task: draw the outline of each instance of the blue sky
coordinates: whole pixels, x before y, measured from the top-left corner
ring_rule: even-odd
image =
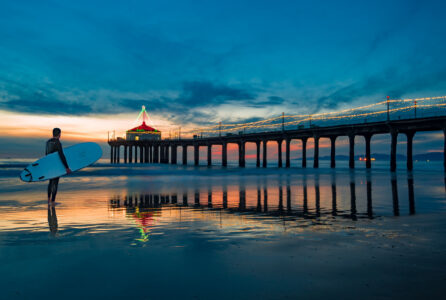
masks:
[[[176,125],[197,126],[221,121],[228,122],[268,117],[282,112],[303,113],[337,109],[381,101],[387,95],[396,98],[446,95],[446,21],[444,17],[445,1],[137,1],[0,1],[0,113],[22,113],[49,117],[62,115],[96,117],[126,113],[137,113],[140,105],[145,104],[153,115]]]

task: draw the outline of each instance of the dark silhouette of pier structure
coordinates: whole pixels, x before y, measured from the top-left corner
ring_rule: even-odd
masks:
[[[373,213],[372,188],[372,182],[371,173],[366,173],[366,193],[357,196],[357,188],[354,176],[350,176],[349,191],[349,209],[345,203],[343,208],[339,207],[340,202],[337,198],[338,190],[335,173],[331,175],[331,182],[324,181],[322,185],[331,184],[331,198],[327,195],[331,202],[321,202],[321,184],[318,176],[313,177],[313,182],[308,184],[305,174],[300,185],[304,191],[299,196],[299,203],[295,203],[297,199],[296,183],[284,182],[279,182],[278,186],[271,186],[259,183],[255,186],[232,186],[233,193],[232,201],[228,203],[228,187],[222,184],[222,190],[215,190],[210,187],[195,188],[189,192],[186,190],[181,193],[130,194],[125,196],[117,195],[111,198],[109,204],[112,209],[121,208],[126,208],[128,213],[133,213],[136,206],[142,211],[146,209],[158,209],[167,205],[214,210],[224,210],[228,213],[259,214],[266,214],[273,217],[288,216],[312,219],[327,215],[356,220],[360,218],[367,218],[372,219],[377,216]],[[400,201],[398,193],[398,184],[397,177],[393,175],[390,180],[392,207],[394,216],[400,216]],[[408,212],[411,216],[416,213],[415,204],[414,179],[410,174],[407,178]],[[359,206],[367,208],[358,212],[357,205],[358,200],[360,204],[367,203]],[[278,193],[278,197],[268,197],[269,193]],[[234,194],[235,189],[238,193],[238,197]],[[252,200],[247,202],[248,197]],[[407,186],[403,184],[404,189]]]
[[[272,141],[277,143],[278,151],[277,167],[290,167],[291,150],[290,145],[291,141],[299,139],[302,143],[302,168],[307,168],[307,143],[309,139],[313,139],[314,147],[313,168],[319,168],[319,139],[324,138],[329,138],[331,146],[331,167],[336,168],[336,139],[341,136],[347,136],[349,140],[349,168],[355,168],[355,139],[361,135],[365,141],[365,156],[366,168],[371,168],[372,161],[371,154],[371,140],[374,135],[387,134],[391,135],[390,156],[390,171],[396,171],[397,147],[397,139],[400,134],[405,135],[407,139],[407,170],[413,170],[412,152],[414,135],[418,132],[429,131],[442,131],[444,135],[444,165],[446,170],[446,97],[437,97],[435,98],[423,98],[418,101],[424,104],[417,103],[417,99],[389,100],[364,107],[339,112],[314,115],[288,116],[277,117],[265,122],[257,122],[241,124],[222,130],[220,125],[213,128],[198,131],[194,138],[183,139],[179,138],[148,141],[130,141],[123,139],[115,139],[107,141],[111,147],[111,163],[121,163],[121,147],[123,151],[123,163],[147,163],[176,164],[180,158],[177,157],[178,148],[182,147],[182,162],[185,166],[188,162],[188,148],[193,148],[194,165],[199,165],[199,147],[207,147],[207,165],[212,166],[212,147],[218,145],[222,147],[221,165],[227,167],[228,155],[228,144],[236,144],[238,148],[238,161],[240,167],[245,167],[245,155],[246,143],[256,143],[256,167],[267,167],[267,143]],[[285,163],[282,162],[282,151],[285,151]],[[381,110],[376,110],[381,106],[385,107]],[[281,148],[285,140],[285,149]],[[230,130],[237,133],[226,133]]]

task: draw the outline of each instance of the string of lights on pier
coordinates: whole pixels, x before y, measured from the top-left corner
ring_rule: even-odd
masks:
[[[252,133],[264,131],[271,131],[297,129],[311,128],[329,126],[363,123],[369,123],[387,120],[396,120],[438,116],[446,114],[446,96],[440,96],[438,97],[429,97],[405,99],[389,99],[368,105],[364,106],[336,111],[311,114],[281,115],[253,122],[224,124],[218,124],[210,126],[197,128],[187,131],[182,132],[181,135],[186,136],[207,137],[211,136]],[[178,138],[180,133],[176,133],[175,137]]]

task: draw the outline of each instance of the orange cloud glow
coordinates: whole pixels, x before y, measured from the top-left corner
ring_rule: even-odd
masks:
[[[62,129],[64,139],[75,140],[107,141],[107,132],[116,132],[116,136],[125,136],[125,131],[135,126],[134,122],[136,114],[121,114],[110,116],[99,116],[95,115],[89,116],[55,116],[35,115],[15,113],[4,111],[0,111],[0,136],[7,137],[30,137],[39,138],[48,137],[54,127],[58,127]],[[159,130],[163,132],[163,136],[168,136],[169,130],[177,129],[179,127],[164,119],[155,117],[152,121],[153,125]]]

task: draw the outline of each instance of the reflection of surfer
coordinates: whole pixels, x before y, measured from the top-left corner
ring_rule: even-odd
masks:
[[[49,206],[48,209],[48,222],[50,231],[52,235],[56,235],[58,230],[58,224],[56,212],[55,206]]]
[[[67,174],[72,172],[69,168],[64,154],[62,149],[62,145],[60,142],[61,130],[58,128],[53,128],[53,138],[49,139],[46,143],[46,155],[51,153],[58,152],[61,160],[66,169]],[[50,205],[50,199],[53,203],[56,197],[59,179],[59,177],[50,179],[48,186],[48,202]]]

